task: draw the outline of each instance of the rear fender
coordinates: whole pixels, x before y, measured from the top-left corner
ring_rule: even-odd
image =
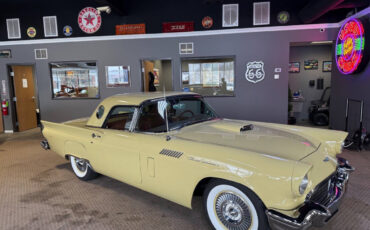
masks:
[[[65,156],[70,155],[80,158],[86,158],[87,154],[87,152],[85,146],[80,143],[73,141],[66,141],[65,144]]]

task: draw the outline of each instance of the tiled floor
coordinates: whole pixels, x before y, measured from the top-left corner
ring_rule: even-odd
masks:
[[[75,177],[67,161],[50,151],[43,151],[38,143],[42,138],[38,130],[33,130],[27,132],[10,135],[0,135],[0,229],[101,229],[174,229],[178,230],[201,229],[210,229],[201,211],[200,198],[194,200],[193,211],[112,179],[102,176],[95,180],[87,182],[82,182]],[[324,229],[338,230],[343,229],[370,229],[370,152],[351,152],[347,151],[342,155],[349,159],[352,165],[356,167],[356,171],[352,174],[348,192],[340,211]]]

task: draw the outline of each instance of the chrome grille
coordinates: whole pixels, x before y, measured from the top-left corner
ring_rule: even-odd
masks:
[[[308,194],[307,199],[312,202],[326,206],[335,198],[336,194],[335,185],[337,178],[336,179],[336,174],[333,174],[323,181],[318,185],[316,187],[312,193]]]
[[[162,152],[161,150],[160,154],[172,157],[179,158],[184,154],[181,152],[170,150],[166,149],[162,149]]]

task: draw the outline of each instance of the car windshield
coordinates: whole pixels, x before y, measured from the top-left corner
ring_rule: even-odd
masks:
[[[207,103],[205,103],[201,97],[195,96],[178,96],[174,97],[169,97],[164,100],[164,99],[152,101],[144,104],[141,108],[141,113],[137,125],[136,130],[143,132],[167,132],[166,116],[168,119],[168,129],[169,131],[177,129],[180,129],[185,126],[205,121],[211,120],[218,117],[217,116]]]

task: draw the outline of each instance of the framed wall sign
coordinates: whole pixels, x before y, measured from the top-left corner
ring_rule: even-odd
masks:
[[[332,68],[332,61],[323,61],[322,71],[325,72],[331,72]]]
[[[300,62],[290,62],[289,65],[289,73],[299,73],[300,71]]]
[[[146,32],[146,27],[144,23],[140,24],[130,24],[120,25],[116,25],[116,35],[120,35],[135,34],[145,34]]]
[[[304,63],[304,69],[307,70],[317,70],[318,68],[318,60],[305,60]]]
[[[194,22],[166,22],[162,24],[162,32],[166,33],[169,32],[183,32],[194,31]]]
[[[105,67],[106,73],[106,84],[107,88],[121,87],[130,85],[130,67],[128,66],[107,66]]]

